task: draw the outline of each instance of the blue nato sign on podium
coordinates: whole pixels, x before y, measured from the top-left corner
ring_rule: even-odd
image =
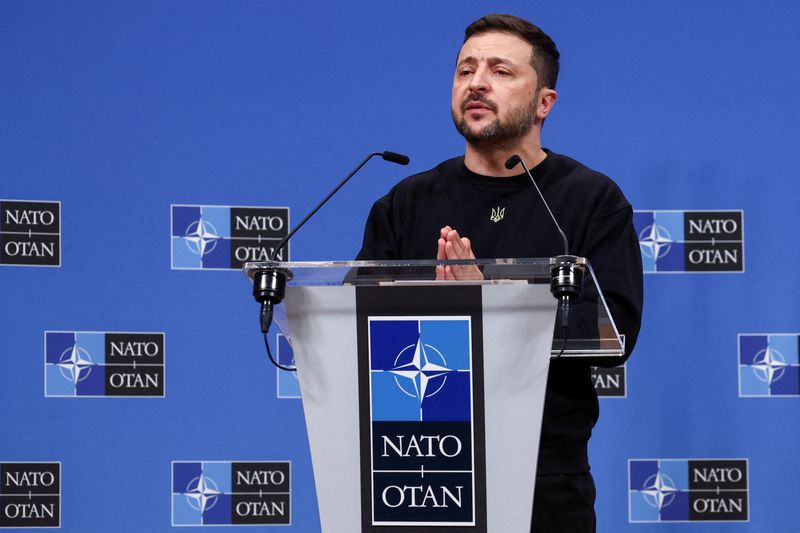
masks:
[[[621,357],[625,348],[587,260],[561,255],[554,258],[426,261],[281,262],[249,263],[243,268],[256,289],[277,273],[281,278],[279,286],[266,282],[267,291],[283,293],[274,302],[273,320],[292,344],[308,432],[322,531],[347,533],[377,531],[530,531],[536,466],[550,358]],[[435,280],[436,265],[448,265],[473,274],[476,280]],[[558,283],[568,292],[554,297]]]

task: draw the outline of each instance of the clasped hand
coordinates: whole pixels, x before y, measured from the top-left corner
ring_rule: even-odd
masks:
[[[438,240],[437,259],[445,260],[475,259],[469,238],[459,236],[458,232],[449,226],[445,226],[440,231],[440,237]],[[445,265],[447,266],[436,266],[436,280],[480,280],[484,279],[482,273],[477,265]]]

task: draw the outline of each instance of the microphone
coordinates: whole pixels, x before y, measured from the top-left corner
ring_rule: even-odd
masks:
[[[284,299],[286,282],[292,274],[287,270],[270,266],[262,270],[258,270],[253,277],[253,297],[261,304],[260,317],[261,332],[266,336],[272,321],[273,307]],[[401,165],[407,165],[410,160],[408,156],[389,151],[371,153],[349,174],[284,238],[278,244],[271,254],[269,262],[275,262],[278,253],[289,240],[328,200],[354,175],[372,158],[380,155],[384,160]]]
[[[578,264],[578,257],[569,254],[569,246],[567,238],[559,225],[527,166],[519,155],[513,154],[505,163],[505,167],[509,170],[513,169],[517,164],[521,164],[541,199],[563,241],[564,247],[564,255],[556,256],[551,262],[551,292],[559,301],[559,305],[563,335],[562,351],[554,357],[559,358],[565,351],[567,339],[567,331],[571,299],[579,297],[583,287],[584,266]]]
[[[409,157],[405,155],[389,151],[385,151],[380,154],[383,159],[390,162],[402,165],[408,165],[410,161]]]

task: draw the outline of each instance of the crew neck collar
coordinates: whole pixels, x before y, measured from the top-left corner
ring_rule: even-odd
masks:
[[[470,170],[464,162],[464,156],[460,158],[462,173],[468,180],[479,185],[495,187],[512,188],[530,185],[530,181],[527,175],[524,171],[519,174],[512,176],[490,176],[479,174]],[[550,173],[555,165],[555,158],[553,153],[547,148],[542,149],[547,155],[539,164],[532,168],[530,168],[531,174],[536,181]]]

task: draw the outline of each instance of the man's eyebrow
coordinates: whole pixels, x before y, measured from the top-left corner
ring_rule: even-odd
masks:
[[[489,58],[485,61],[491,66],[499,65],[503,65],[515,66],[514,62],[507,58],[494,56]],[[474,64],[478,62],[476,58],[472,56],[467,56],[456,62],[458,67],[465,64]]]
[[[473,64],[477,62],[475,58],[471,56],[468,56],[461,59],[457,58],[457,62],[456,65],[459,66],[466,64]]]
[[[497,57],[491,57],[487,59],[487,61],[491,66],[502,64],[511,66],[515,66],[514,62],[507,58]]]

